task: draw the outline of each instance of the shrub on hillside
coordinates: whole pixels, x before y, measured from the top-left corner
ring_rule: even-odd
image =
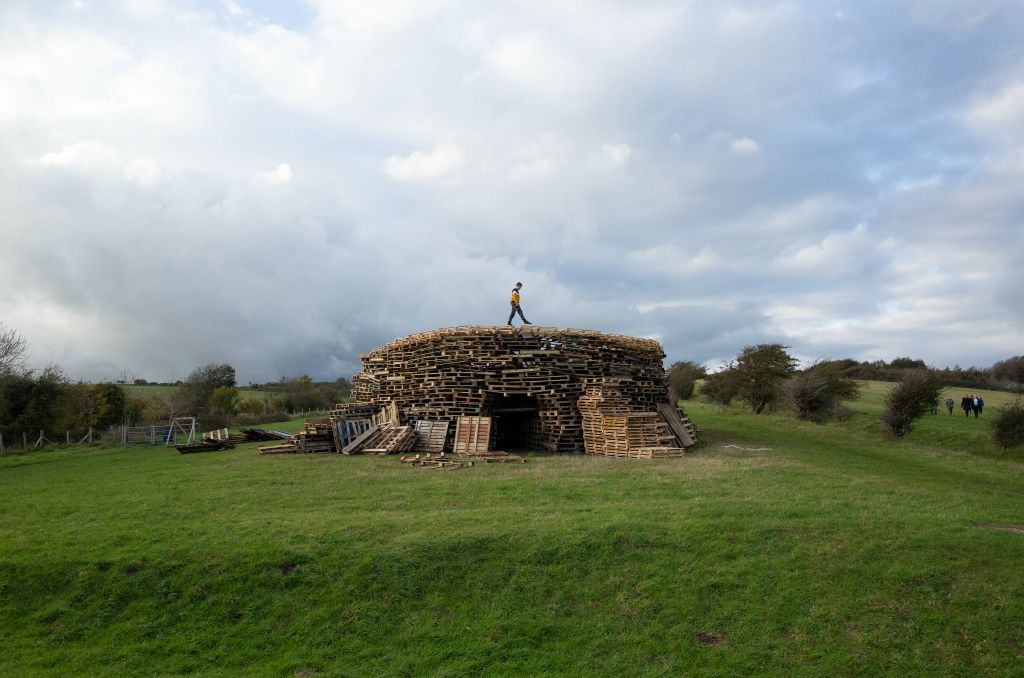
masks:
[[[702,364],[692,361],[680,361],[671,365],[667,372],[670,390],[673,400],[689,400],[694,394],[696,380],[704,378],[707,374],[707,370]]]
[[[883,421],[891,433],[897,437],[901,438],[912,430],[912,423],[930,410],[933,399],[937,399],[943,387],[937,374],[929,370],[914,370],[907,373],[901,382],[889,390],[885,398],[886,409],[882,416]]]
[[[798,361],[787,353],[785,345],[777,344],[762,344],[746,347],[737,357],[735,363],[737,394],[750,406],[753,413],[760,414],[780,400],[783,394],[783,385],[795,369]]]
[[[830,419],[842,419],[846,414],[841,407],[842,401],[855,399],[860,389],[854,381],[843,378],[839,369],[830,363],[815,366],[795,376],[786,383],[784,389],[797,418],[822,423]]]
[[[998,410],[998,414],[992,423],[994,440],[1002,447],[1007,448],[1024,444],[1024,403],[1019,399]]]
[[[721,371],[708,375],[701,386],[701,393],[713,402],[727,407],[738,394],[738,375],[731,362]]]

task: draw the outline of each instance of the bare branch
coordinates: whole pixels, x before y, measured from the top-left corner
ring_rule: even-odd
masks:
[[[13,328],[7,328],[3,322],[0,322],[0,375],[4,374],[8,374],[14,371],[20,366],[22,358],[27,348],[27,344],[20,332]]]

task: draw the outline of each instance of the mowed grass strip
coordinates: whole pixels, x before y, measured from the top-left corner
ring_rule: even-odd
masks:
[[[260,458],[253,444],[218,453],[183,455],[161,448],[54,451],[0,459],[0,655],[10,675],[506,675],[825,674],[1010,675],[1020,670],[1024,647],[1024,533],[994,527],[1024,524],[1024,468],[1010,455],[980,457],[970,446],[984,443],[983,422],[941,415],[921,424],[906,442],[891,442],[875,430],[871,390],[845,424],[821,426],[691,402],[686,409],[703,430],[701,447],[685,459],[656,461],[534,456],[524,465],[481,465],[457,471],[409,469],[393,458],[283,455]]]

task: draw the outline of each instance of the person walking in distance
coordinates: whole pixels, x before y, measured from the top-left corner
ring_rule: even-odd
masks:
[[[520,290],[522,287],[522,282],[517,282],[512,290],[510,303],[511,305],[511,311],[506,325],[512,325],[512,321],[517,312],[525,325],[533,324],[526,319],[520,305]]]
[[[954,401],[951,396],[946,398],[945,403],[948,410],[950,416],[951,416],[954,408]]]
[[[938,396],[933,396],[931,403],[931,415],[937,415],[939,403],[939,399]]]
[[[965,417],[969,417],[970,412],[971,408],[971,396],[966,395],[961,398],[961,408],[965,412]]]

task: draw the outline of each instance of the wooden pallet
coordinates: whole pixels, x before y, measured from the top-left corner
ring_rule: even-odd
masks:
[[[340,454],[351,443],[373,426],[371,419],[366,418],[358,419],[347,419],[338,417],[334,419],[332,431],[335,451]]]
[[[696,431],[694,426],[681,410],[670,403],[658,403],[657,406],[658,411],[671,430],[678,442],[680,446],[685,448],[695,445],[697,441]]]
[[[425,468],[446,469],[455,469],[462,468],[473,465],[474,461],[463,459],[457,460],[448,455],[442,454],[417,454],[401,458],[402,462],[409,465]]]
[[[263,455],[278,454],[283,454],[298,453],[299,449],[297,446],[291,443],[284,443],[275,445],[263,446],[258,447],[259,454]]]
[[[435,421],[417,420],[415,423],[415,429],[417,438],[415,448],[430,453],[440,453],[444,451],[446,441],[450,422],[446,420],[442,421]]]
[[[487,455],[490,441],[491,418],[480,416],[462,416],[457,419],[454,447],[454,454],[475,455]]]

